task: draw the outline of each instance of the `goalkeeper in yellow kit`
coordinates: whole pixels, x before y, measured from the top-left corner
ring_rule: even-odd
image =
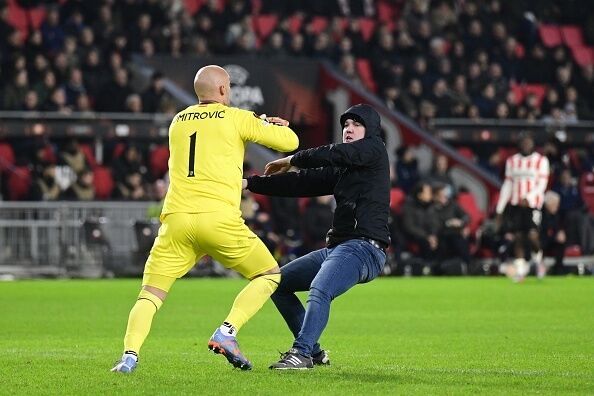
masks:
[[[175,280],[186,274],[202,256],[207,254],[227,267],[236,271],[251,281],[238,295],[226,319],[209,340],[208,347],[216,353],[223,354],[233,366],[246,370],[251,369],[251,363],[242,355],[235,337],[240,328],[257,312],[276,289],[280,281],[280,270],[275,260],[263,243],[244,223],[239,207],[242,188],[242,169],[246,142],[255,142],[283,152],[294,151],[298,145],[298,139],[285,120],[275,117],[261,119],[251,112],[230,107],[230,79],[226,71],[219,66],[211,65],[198,69],[193,86],[200,102],[183,110],[173,118],[169,131],[169,169],[170,183],[161,215],[161,226],[145,266],[141,291],[129,316],[124,343],[124,355],[111,371],[132,372],[137,364],[139,351],[150,330],[152,319],[161,306]]]

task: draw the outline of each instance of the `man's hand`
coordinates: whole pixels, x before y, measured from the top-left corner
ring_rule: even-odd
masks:
[[[289,121],[279,117],[266,117],[266,121],[268,121],[268,122],[276,125],[288,127],[289,125]]]
[[[247,187],[247,179],[242,179],[242,190],[245,190]]]
[[[264,175],[271,175],[284,173],[288,171],[291,167],[291,163],[292,156],[287,157],[283,158],[267,163],[264,170]]]
[[[520,201],[519,206],[524,207],[528,207],[529,205],[528,199],[524,198]]]
[[[274,116],[270,117],[265,114],[263,114],[259,117],[264,120],[265,120],[270,123],[281,126],[285,126],[288,127],[290,122],[282,118]]]

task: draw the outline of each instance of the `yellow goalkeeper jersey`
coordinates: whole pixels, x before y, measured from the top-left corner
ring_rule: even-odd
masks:
[[[281,152],[294,151],[299,145],[298,137],[290,128],[274,125],[261,119],[252,112],[215,103],[191,105],[174,116],[169,129],[169,145],[170,155],[168,163],[170,183],[163,206],[162,216],[172,213],[197,213],[210,212],[231,208],[238,211],[240,206],[244,155],[247,142],[255,142]]]

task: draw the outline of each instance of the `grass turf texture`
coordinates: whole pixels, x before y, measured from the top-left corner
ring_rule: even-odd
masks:
[[[192,279],[179,281],[153,323],[153,330],[143,348],[139,367],[131,376],[108,372],[119,356],[126,320],[138,290],[139,280],[59,281],[24,281],[0,283],[0,394],[368,394],[373,393],[406,394],[513,393],[594,394],[594,278],[530,279],[519,285],[502,278],[418,279],[385,279],[355,287],[333,303],[330,320],[321,344],[331,351],[332,365],[304,372],[273,372],[266,367],[278,358],[277,351],[286,351],[293,340],[271,302],[240,331],[239,340],[243,351],[254,363],[254,371],[242,372],[232,368],[223,357],[207,352],[207,340],[226,315],[236,293],[245,285],[245,281],[224,279]]]

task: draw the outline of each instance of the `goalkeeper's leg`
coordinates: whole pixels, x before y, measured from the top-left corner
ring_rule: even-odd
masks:
[[[221,326],[215,331],[208,344],[209,349],[224,355],[233,366],[246,370],[251,369],[252,365],[241,353],[236,339],[236,335],[246,322],[257,313],[278,287],[281,279],[280,268],[266,247],[260,240],[256,238],[254,247],[247,255],[243,262],[234,266],[228,266],[251,280],[237,296],[227,317]]]
[[[111,370],[115,372],[130,372],[134,370],[137,364],[139,352],[144,342],[150,331],[153,318],[162,305],[175,278],[152,275],[149,282],[159,286],[154,286],[147,284],[143,286],[136,302],[130,312],[124,340],[124,352],[122,358]]]

